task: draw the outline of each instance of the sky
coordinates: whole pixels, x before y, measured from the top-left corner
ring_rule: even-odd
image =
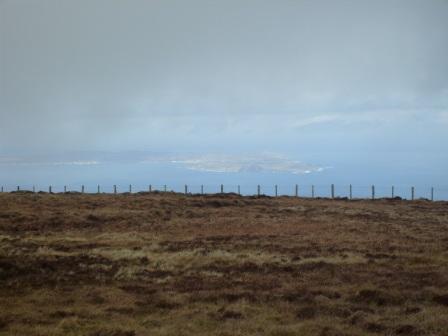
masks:
[[[359,184],[448,185],[448,9],[448,0],[269,0],[159,0],[0,0],[0,179],[6,183],[49,183],[47,174],[78,183],[83,179],[98,179],[105,175],[88,169],[79,177],[68,171],[66,166],[91,166],[104,163],[115,172],[108,179],[129,178],[131,168],[122,168],[123,160],[139,164],[181,165],[184,169],[175,173],[156,173],[157,181],[172,179],[180,174],[179,180],[235,181],[263,178],[273,183],[277,178],[287,185],[298,179],[306,182],[347,184],[351,179]],[[137,168],[140,181],[153,167]],[[255,175],[261,172],[277,173],[269,177]],[[193,179],[187,171],[196,170],[199,174]],[[35,164],[41,165],[42,173],[36,173]]]

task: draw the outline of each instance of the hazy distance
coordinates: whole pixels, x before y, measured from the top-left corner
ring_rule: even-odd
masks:
[[[93,184],[132,180],[143,185],[148,181],[174,183],[256,183],[292,185],[296,183],[347,184],[447,185],[448,155],[448,0],[271,1],[255,0],[238,1],[48,0],[0,0],[0,183],[12,185],[19,184],[80,183],[87,180]],[[302,174],[286,169],[259,168],[260,162],[282,157],[277,166],[300,165],[314,168]],[[155,154],[190,161],[190,165],[166,161],[155,163],[144,159]],[[209,169],[192,169],[191,161],[199,158]],[[246,168],[236,169],[234,164],[244,162]],[[78,161],[96,164],[63,164]],[[253,166],[246,162],[252,157]]]

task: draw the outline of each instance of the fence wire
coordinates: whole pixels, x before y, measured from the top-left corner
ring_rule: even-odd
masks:
[[[369,186],[332,184],[328,185],[302,185],[298,184],[284,185],[270,185],[266,184],[254,185],[240,184],[242,185],[227,184],[215,185],[209,184],[205,185],[191,184],[140,184],[94,185],[90,184],[82,185],[33,185],[28,184],[19,186],[7,185],[2,185],[0,192],[11,192],[60,193],[75,193],[96,194],[101,193],[113,194],[151,192],[170,192],[192,194],[206,194],[233,193],[245,196],[264,195],[273,197],[288,196],[294,196],[310,198],[339,198],[358,199],[399,198],[411,200],[423,199],[434,200],[448,200],[448,187],[444,186],[406,186],[400,185],[396,186],[374,185]]]

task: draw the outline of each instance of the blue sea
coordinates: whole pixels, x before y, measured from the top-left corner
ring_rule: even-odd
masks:
[[[391,197],[394,185],[394,195],[409,199],[411,195],[411,187],[415,189],[415,198],[431,198],[431,188],[434,188],[434,200],[448,200],[448,187],[444,167],[434,167],[429,171],[416,161],[404,168],[400,165],[389,164],[387,159],[378,164],[369,160],[367,154],[364,160],[346,163],[341,156],[336,156],[320,163],[324,169],[305,173],[292,173],[288,171],[273,171],[258,169],[251,171],[208,171],[189,167],[182,163],[164,162],[76,162],[72,164],[59,164],[40,162],[36,164],[0,164],[0,183],[4,191],[16,190],[18,185],[22,190],[48,191],[50,185],[53,192],[63,192],[65,187],[70,191],[81,191],[81,187],[85,185],[85,192],[95,193],[100,185],[100,192],[113,192],[113,185],[117,186],[119,192],[128,192],[131,185],[132,192],[148,191],[151,184],[152,190],[164,190],[165,184],[168,191],[184,192],[187,184],[188,192],[199,193],[202,187],[205,193],[219,193],[222,183],[225,192],[238,192],[238,185],[242,194],[247,195],[257,194],[258,184],[262,194],[275,195],[275,185],[279,195],[295,195],[295,185],[298,185],[300,196],[310,197],[314,188],[314,197],[329,197],[331,193],[331,185],[334,184],[335,196],[345,197],[349,195],[349,185],[352,185],[353,198],[369,198],[374,184],[376,197]],[[318,162],[317,158],[308,157],[310,162]]]

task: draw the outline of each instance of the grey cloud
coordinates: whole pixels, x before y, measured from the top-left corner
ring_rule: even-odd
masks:
[[[318,124],[332,132],[334,123],[350,122],[367,128],[378,119],[402,125],[412,123],[414,114],[425,120],[445,120],[448,109],[448,2],[441,0],[414,0],[272,1],[261,0],[231,1],[55,0],[5,0],[0,3],[0,150],[31,148],[48,149],[114,149],[152,148],[164,150],[179,146],[202,146],[205,138],[211,146],[221,146],[222,139],[229,140],[229,149],[237,143],[259,144],[269,128],[275,126],[283,131],[276,135],[278,144],[290,141],[297,129]]]

